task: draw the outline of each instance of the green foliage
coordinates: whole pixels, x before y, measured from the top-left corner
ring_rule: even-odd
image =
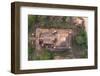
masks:
[[[86,48],[87,48],[87,35],[85,30],[83,29],[82,28],[77,36],[76,35],[75,42],[79,45],[81,46],[79,47]]]
[[[50,50],[46,49],[42,50],[44,51],[42,55],[41,53],[41,57],[40,55],[39,60],[44,60],[53,59],[54,55],[53,54]]]
[[[87,42],[88,44],[87,39],[87,33],[84,28],[80,27],[79,29],[78,27],[78,33],[75,37],[73,41],[73,50],[80,51],[79,56],[81,58],[87,58],[88,54],[86,53],[88,53],[87,49],[88,47]],[[78,53],[78,52],[77,51],[77,53]]]
[[[87,50],[84,50],[82,56],[81,54],[81,58],[87,58],[88,54],[87,56],[88,53]]]
[[[36,19],[36,16],[29,15],[28,18],[28,30],[30,31],[32,27],[35,23]]]
[[[40,54],[42,55],[37,56],[35,51],[37,50],[33,51],[35,50],[33,48],[29,48],[28,52],[29,50],[29,54],[28,57],[29,55],[28,59],[31,60],[47,60],[55,58],[54,57],[53,51],[52,53],[51,51],[47,49],[43,49],[42,51],[44,52]]]
[[[28,49],[28,60],[32,60],[33,59],[33,55],[35,50],[34,46],[33,48],[31,47],[30,47]]]
[[[28,52],[30,55],[33,51],[33,48],[28,48]]]
[[[66,18],[67,19],[71,17],[67,17],[63,16],[65,17],[60,16],[62,17],[58,16],[60,17],[56,16],[43,16],[33,15],[29,15],[28,18],[28,28],[30,32],[30,29],[36,27],[32,25],[35,25],[37,23],[38,28],[39,27],[46,28],[64,28],[64,29],[68,28],[72,28],[72,25],[71,25],[66,22]],[[39,22],[36,22],[37,21]]]

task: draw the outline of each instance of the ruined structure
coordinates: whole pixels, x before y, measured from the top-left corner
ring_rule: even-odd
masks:
[[[44,29],[40,28],[37,28],[36,31],[36,49],[38,50],[42,48],[47,48],[51,50],[52,51],[61,51],[62,49],[62,51],[67,49],[71,49],[71,44],[72,30],[70,29],[53,29],[55,28],[50,29],[46,29],[42,28]]]

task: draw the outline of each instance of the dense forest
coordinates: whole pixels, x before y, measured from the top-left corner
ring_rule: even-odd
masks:
[[[36,15],[28,15],[28,60],[42,60],[55,59],[53,58],[57,55],[61,55],[62,57],[67,56],[64,58],[87,58],[87,48],[88,50],[87,41],[87,33],[85,28],[84,19],[81,17],[64,16],[52,16]],[[35,33],[36,29],[37,28],[44,28],[51,29],[49,28],[62,29],[71,29],[73,30],[72,45],[72,50],[73,56],[70,56],[70,55],[71,54],[67,52],[68,53],[66,55],[63,55],[66,53],[66,52],[53,52],[53,53],[47,49],[46,48],[42,49],[44,50],[44,53],[39,56],[36,56],[35,42],[34,40],[30,40],[31,37],[33,37],[32,33]],[[80,20],[80,22],[79,24],[77,20],[76,21],[75,23],[75,19],[78,19]],[[67,55],[68,54],[70,54],[69,55]]]

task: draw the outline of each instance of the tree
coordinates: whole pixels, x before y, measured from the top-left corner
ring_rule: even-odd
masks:
[[[87,48],[87,35],[85,30],[83,29],[82,28],[77,36],[76,36],[75,40],[76,44],[77,44],[81,47],[83,48]]]

